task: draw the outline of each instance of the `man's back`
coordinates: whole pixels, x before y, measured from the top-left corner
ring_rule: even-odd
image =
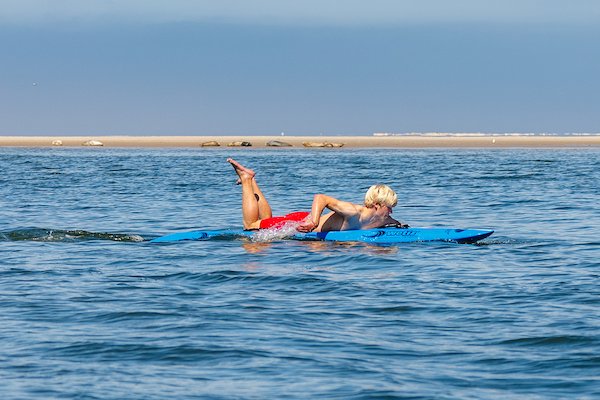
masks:
[[[315,231],[325,232],[332,231],[355,230],[360,230],[377,228],[387,224],[400,223],[385,213],[377,213],[377,210],[356,204],[352,204],[356,208],[356,213],[348,213],[344,215],[337,212],[331,212],[326,214],[321,217],[321,222]]]

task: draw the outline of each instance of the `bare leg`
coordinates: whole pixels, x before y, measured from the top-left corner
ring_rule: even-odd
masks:
[[[259,217],[261,220],[273,217],[272,216],[272,210],[270,205],[261,191],[257,183],[255,178],[252,179],[254,193],[258,203],[259,213]]]
[[[255,172],[243,166],[233,159],[226,159],[234,168],[239,177],[240,182],[242,186],[242,212],[244,229],[257,229],[260,225],[260,220],[271,217],[271,210],[270,206],[262,193],[255,180]]]
[[[255,178],[252,179],[253,188],[256,200],[258,202],[259,212],[259,216],[260,220],[272,217],[272,211],[270,206],[264,195],[260,189],[257,183]],[[236,182],[237,186],[242,184],[241,178],[238,178]]]

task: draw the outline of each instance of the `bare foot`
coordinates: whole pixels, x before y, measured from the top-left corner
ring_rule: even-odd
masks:
[[[236,161],[231,158],[226,159],[233,167],[237,174],[238,174],[239,178],[236,183],[236,184],[240,184],[242,179],[246,178],[251,179],[257,174],[252,170],[250,169],[245,167]]]

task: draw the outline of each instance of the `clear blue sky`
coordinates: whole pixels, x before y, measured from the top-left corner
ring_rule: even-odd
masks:
[[[267,134],[370,134],[374,132],[600,132],[600,0],[423,0],[419,1],[385,0],[358,1],[304,0],[215,1],[89,0],[0,0],[0,135],[59,135],[121,134],[134,135]]]

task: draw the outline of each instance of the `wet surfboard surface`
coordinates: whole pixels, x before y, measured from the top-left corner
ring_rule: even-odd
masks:
[[[414,242],[443,241],[462,243],[474,243],[491,235],[494,231],[490,229],[430,228],[376,228],[378,229],[299,233],[292,234],[284,239],[299,240],[378,243],[385,244]],[[194,240],[199,241],[215,239],[253,238],[259,231],[250,231],[238,229],[224,229],[222,230],[198,230],[175,233],[152,239],[151,243],[163,243]]]

